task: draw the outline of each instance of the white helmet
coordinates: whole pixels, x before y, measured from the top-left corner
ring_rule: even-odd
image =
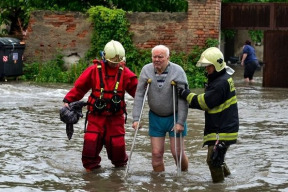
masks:
[[[105,56],[104,56],[106,60],[112,63],[118,63],[124,61],[125,61],[125,50],[121,43],[117,41],[112,40],[106,44],[104,48],[104,52]]]
[[[215,68],[217,72],[218,72],[226,68],[226,64],[224,60],[224,57],[221,51],[216,47],[211,47],[207,49],[202,53],[200,58],[196,65],[198,67],[205,67],[209,65],[214,65]]]

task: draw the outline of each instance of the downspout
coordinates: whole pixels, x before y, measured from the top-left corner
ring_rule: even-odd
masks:
[[[219,30],[218,39],[219,43],[218,47],[221,51],[221,45],[220,47],[221,43],[221,25],[222,11],[222,1],[218,2],[220,3],[220,7],[219,11],[220,9],[219,18]]]

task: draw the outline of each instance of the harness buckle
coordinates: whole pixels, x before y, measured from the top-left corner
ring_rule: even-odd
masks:
[[[100,113],[103,112],[107,105],[107,102],[103,99],[97,98],[95,101],[94,106],[93,104],[94,111],[96,111]]]
[[[115,113],[119,111],[121,107],[121,97],[119,95],[115,94],[114,94],[111,99],[110,102],[111,100],[110,112]]]

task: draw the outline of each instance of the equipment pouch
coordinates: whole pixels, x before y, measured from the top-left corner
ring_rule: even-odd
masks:
[[[213,149],[213,151],[211,155],[212,166],[217,167],[221,167],[223,165],[225,156],[227,150],[227,146],[226,146],[225,142],[219,142],[218,144],[217,140]]]
[[[121,98],[120,96],[115,94],[115,96],[114,94],[110,101],[110,112],[114,113],[118,112],[121,108]]]
[[[102,113],[106,108],[107,104],[105,100],[103,99],[99,99],[98,97],[95,101],[95,103],[93,105],[93,111],[95,112]]]

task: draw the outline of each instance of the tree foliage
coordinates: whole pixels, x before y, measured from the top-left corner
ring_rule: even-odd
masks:
[[[187,11],[188,4],[187,0],[143,0],[139,1],[131,0],[68,0],[70,1],[62,0],[0,0],[0,26],[2,26],[0,31],[0,35],[8,34],[9,35],[21,35],[21,33],[25,33],[26,27],[27,29],[29,19],[30,11],[35,10],[45,10],[68,11],[73,11],[86,12],[90,8],[94,6],[103,6],[109,8],[113,8],[122,9],[126,11],[139,12],[156,12],[161,11],[176,12],[180,12]],[[2,27],[4,23],[5,27]]]
[[[31,7],[28,0],[1,0],[0,3],[0,26],[4,25],[7,27],[1,27],[0,35],[1,34],[17,34],[17,33],[22,31],[27,27],[29,15]]]

